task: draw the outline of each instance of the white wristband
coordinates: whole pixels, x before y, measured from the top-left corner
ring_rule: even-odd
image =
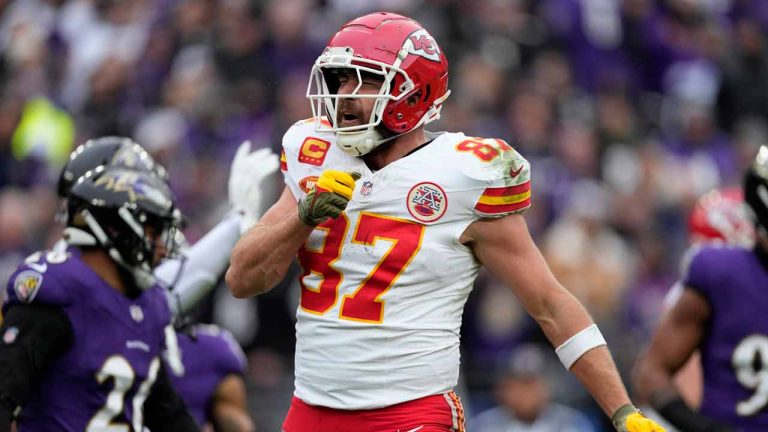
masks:
[[[580,331],[556,348],[556,352],[563,365],[568,369],[583,355],[590,350],[601,345],[606,345],[606,342],[596,324],[593,324]]]

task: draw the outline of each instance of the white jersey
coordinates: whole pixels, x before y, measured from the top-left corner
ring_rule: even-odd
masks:
[[[520,212],[530,205],[530,170],[527,162],[503,141],[467,137],[460,133],[437,133],[429,144],[373,173],[360,159],[346,154],[336,146],[334,134],[315,132],[312,120],[296,123],[284,136],[281,164],[287,184],[296,199],[303,199],[323,170],[333,169],[362,174],[343,215],[317,226],[297,255],[304,273],[300,276],[301,300],[297,313],[297,331],[295,395],[309,404],[348,410],[379,408],[451,390],[457,383],[459,368],[459,336],[463,308],[480,266],[469,248],[459,243],[460,236],[474,220]]]

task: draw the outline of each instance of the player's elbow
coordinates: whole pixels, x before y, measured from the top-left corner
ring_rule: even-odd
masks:
[[[255,278],[249,277],[249,266],[245,258],[241,249],[235,248],[230,261],[230,265],[225,276],[225,280],[228,287],[233,296],[237,298],[246,298],[258,294],[258,287],[254,286]]]
[[[255,262],[247,260],[247,257],[242,250],[234,249],[229,268],[225,276],[225,280],[230,291],[235,298],[246,298],[262,294],[270,290],[279,280],[273,281],[274,278],[268,277],[268,272],[264,271],[264,267],[265,263],[259,260]]]
[[[592,323],[591,318],[578,300],[569,292],[559,285],[553,285],[546,289],[542,289],[538,297],[528,300],[525,305],[528,312],[537,322],[547,336],[556,344],[560,344],[573,334]],[[576,322],[576,328],[566,327],[566,322]],[[564,317],[569,317],[568,321],[564,321]]]
[[[250,292],[247,288],[243,278],[241,277],[240,270],[233,265],[227,270],[225,277],[226,284],[230,291],[233,296],[237,298],[246,298],[250,296]]]

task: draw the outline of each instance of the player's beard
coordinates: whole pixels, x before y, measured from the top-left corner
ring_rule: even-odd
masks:
[[[383,140],[394,136],[398,134],[386,128],[383,124],[383,123],[378,124],[375,128],[376,131],[381,134]],[[381,146],[385,146],[391,142],[391,141],[386,142]]]

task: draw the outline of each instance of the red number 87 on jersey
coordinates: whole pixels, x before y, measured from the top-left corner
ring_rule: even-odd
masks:
[[[498,139],[471,138],[463,141],[456,145],[456,150],[463,152],[470,152],[479,159],[484,162],[489,162],[496,158],[504,151],[511,150],[511,146],[502,140]]]
[[[367,213],[361,213],[350,243],[373,247],[380,240],[392,243],[390,247],[353,293],[343,297],[339,315],[341,319],[373,323],[382,323],[384,315],[384,301],[380,299],[394,284],[416,255],[420,249],[425,226],[408,220]],[[306,244],[299,251],[299,261],[304,271],[299,279],[301,287],[301,307],[304,311],[322,315],[335,306],[338,300],[338,290],[343,280],[343,275],[332,265],[340,258],[350,223],[346,214],[342,213],[338,218],[328,220],[315,228],[327,232],[320,248],[311,250]],[[307,286],[303,280],[312,273],[320,277],[320,283],[314,288]]]

